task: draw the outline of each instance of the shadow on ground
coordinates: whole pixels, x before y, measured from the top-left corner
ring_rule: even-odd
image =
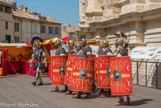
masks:
[[[154,100],[152,99],[140,99],[142,100],[131,101],[131,104],[129,105],[125,102],[125,104],[123,105],[116,105],[118,106],[138,106],[150,103],[150,102]]]

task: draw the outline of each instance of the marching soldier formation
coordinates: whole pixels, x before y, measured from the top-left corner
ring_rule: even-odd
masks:
[[[52,72],[52,85],[56,87],[50,92],[58,92],[59,90],[58,86],[63,85],[65,86],[65,90],[62,91],[66,94],[72,94],[74,99],[75,98],[81,98],[83,93],[87,94],[86,95],[85,98],[91,98],[93,90],[95,90],[97,84],[98,95],[99,94],[101,94],[101,97],[118,96],[119,96],[119,102],[116,104],[124,104],[124,96],[128,97],[127,98],[127,103],[130,104],[130,99],[129,95],[133,93],[132,80],[131,64],[131,60],[129,56],[128,55],[128,40],[126,35],[122,32],[117,32],[114,34],[117,38],[115,44],[116,49],[113,53],[111,49],[110,50],[109,42],[108,40],[104,40],[99,43],[98,56],[94,55],[92,53],[92,49],[88,45],[86,39],[82,39],[81,43],[79,43],[75,44],[73,41],[69,41],[69,50],[68,55],[66,51],[62,46],[62,44],[61,40],[57,40],[56,43],[57,49],[54,56],[51,57]],[[40,76],[41,76],[39,72],[41,71],[41,59],[43,59],[45,55],[42,51],[39,59],[34,62],[38,62],[35,81],[33,84],[35,85],[39,77],[40,81],[40,85],[42,85],[43,84]],[[40,52],[39,50],[35,50],[34,52],[33,50],[33,58],[35,59],[40,55],[35,55]]]

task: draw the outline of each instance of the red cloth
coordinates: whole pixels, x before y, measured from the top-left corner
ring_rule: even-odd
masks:
[[[35,76],[35,72],[33,68],[31,72],[29,75],[30,67],[30,62],[18,61],[8,61],[6,64],[7,69],[7,73],[21,73],[32,76]]]
[[[71,40],[68,36],[65,37],[60,40],[68,41],[67,42]]]
[[[27,70],[26,69],[27,62],[22,62],[22,73],[25,74],[26,74]]]
[[[36,73],[32,67],[32,70],[30,74],[29,75],[30,68],[30,64],[32,63],[28,62],[22,62],[23,68],[22,70],[24,74],[32,76],[35,76]]]
[[[29,43],[24,43],[28,46],[32,46],[30,41]]]
[[[7,68],[7,73],[22,73],[22,65],[21,61],[8,61],[6,62]]]

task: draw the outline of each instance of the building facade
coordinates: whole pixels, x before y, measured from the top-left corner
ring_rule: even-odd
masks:
[[[148,45],[148,46],[153,45],[153,43],[160,45],[160,40],[157,44],[158,39],[160,39],[160,29],[161,27],[159,23],[160,23],[161,1],[159,0],[80,0],[80,20],[79,25],[83,33],[82,32],[82,37],[85,36],[90,40],[96,40],[102,38],[107,38],[113,40],[114,36],[113,34],[117,31],[122,31],[126,33],[129,36],[130,40],[130,44],[134,46],[139,44]],[[154,40],[150,38],[154,36],[155,34],[155,36]],[[112,45],[114,41],[110,41]]]
[[[1,42],[6,40],[6,39],[10,40],[11,43],[11,36],[13,36],[13,26],[12,28],[13,23],[12,10],[12,5],[8,3],[4,2],[1,2],[0,0],[0,40]]]
[[[112,49],[116,48],[114,46],[116,38],[114,35],[115,32],[120,31],[124,32],[127,36],[128,36],[130,49],[132,49],[137,46],[150,46],[148,47],[155,46],[161,46],[161,0],[80,0],[80,20],[79,25],[82,32],[81,35],[82,38],[85,37],[89,40],[92,40],[109,39],[111,46]],[[161,78],[161,70],[159,70],[158,75],[159,76],[155,77],[156,73],[156,69],[154,64],[149,63],[147,67],[148,67],[148,74],[147,72],[148,78],[148,86],[152,87],[156,85],[154,83],[156,78]],[[145,85],[145,63],[140,63],[139,66],[139,84],[144,85]],[[137,68],[135,63],[133,63],[133,78],[135,79]],[[161,86],[161,82],[159,79],[158,84],[160,88]],[[158,65],[159,69],[161,68],[161,65]],[[134,83],[136,83],[136,80],[134,80]]]
[[[67,27],[63,27],[61,28],[61,32],[62,38],[68,36],[71,40],[75,41],[79,41],[79,33],[80,29],[73,27],[69,26]]]
[[[50,18],[43,16],[39,13],[35,13],[30,11],[29,12],[27,7],[21,6],[18,9],[16,3],[17,2],[12,1],[8,2],[3,0],[0,0],[0,27],[0,42],[2,42],[6,41],[10,43],[12,42],[16,43],[23,42],[30,42],[33,36],[34,37],[40,37],[45,40],[51,39],[56,37],[61,38],[61,23],[54,20]]]

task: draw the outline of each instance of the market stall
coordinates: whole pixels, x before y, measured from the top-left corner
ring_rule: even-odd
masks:
[[[5,64],[4,66],[6,67],[2,68],[6,71],[2,73],[5,73],[5,75],[12,73],[19,73],[28,74],[29,70],[30,61],[32,52],[32,46],[28,46],[28,45],[24,43],[10,44],[6,43],[8,44],[0,43],[0,44],[4,50],[4,48],[6,49],[6,53],[1,54],[4,56],[2,56],[2,60],[3,58],[4,57],[6,57],[6,59],[4,59],[5,60]],[[30,75],[35,76],[33,75],[35,74],[33,70]],[[2,62],[4,65],[3,61]],[[3,55],[5,55],[7,56],[5,56]]]

